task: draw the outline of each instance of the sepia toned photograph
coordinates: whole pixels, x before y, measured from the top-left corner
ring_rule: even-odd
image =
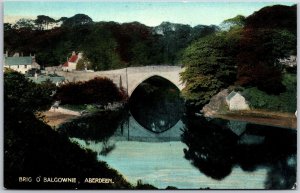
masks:
[[[68,1],[14,1],[6,0],[2,2],[3,14],[3,52],[2,56],[3,88],[3,139],[4,143],[3,156],[3,189],[16,190],[73,190],[77,189],[96,190],[286,190],[297,189],[297,1],[214,2],[192,1]]]

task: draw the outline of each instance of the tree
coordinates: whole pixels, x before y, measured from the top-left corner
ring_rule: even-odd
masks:
[[[273,6],[269,6],[265,7],[249,16],[246,19],[245,26],[246,28],[259,29],[263,28],[266,29],[284,29],[289,31],[295,35],[296,35],[297,31],[297,7],[296,5],[290,6],[279,5],[275,5]]]
[[[235,27],[242,28],[240,27],[244,27],[246,19],[245,17],[241,15],[238,15],[234,17],[229,19],[224,20],[220,25],[222,29],[227,30],[229,30]]]
[[[4,23],[4,29],[3,27],[4,31],[12,30],[13,28],[12,29],[12,24],[8,23]]]
[[[5,113],[10,113],[14,114],[23,113],[33,113],[49,109],[53,101],[51,96],[53,91],[55,90],[55,85],[51,84],[47,82],[41,84],[37,84],[29,80],[23,75],[15,71],[5,71],[4,76],[4,91],[5,89],[4,96],[5,103],[4,105]]]
[[[36,20],[34,20],[35,24],[36,24],[38,29],[42,30],[46,29],[47,30],[49,25],[55,22],[56,21],[52,18],[48,16],[42,15],[38,15]]]
[[[83,50],[86,56],[89,60],[91,63],[93,69],[97,71],[100,70],[106,70],[114,68],[117,68],[121,66],[121,62],[119,56],[117,52],[117,47],[118,45],[116,41],[109,30],[107,30],[102,26],[94,26],[93,30],[89,36],[87,36],[83,44]]]
[[[245,86],[256,86],[261,90],[266,92],[269,94],[278,94],[286,90],[282,82],[282,65],[280,64],[278,59],[288,57],[291,55],[296,55],[297,46],[296,43],[296,6],[273,6],[264,8],[246,18],[246,23],[244,29],[243,27],[241,42],[241,51],[238,55],[238,84]]]
[[[82,14],[77,14],[69,18],[65,19],[66,18],[61,18],[63,22],[62,26],[65,27],[73,27],[78,25],[82,25],[89,24],[93,23],[93,21],[88,15]]]
[[[35,20],[22,18],[18,20],[13,26],[13,28],[18,29],[29,29],[31,30],[35,28],[34,21]]]
[[[186,49],[183,56],[183,60],[185,71],[181,73],[181,80],[185,83],[185,87],[183,90],[183,94],[188,104],[200,108],[208,102],[212,96],[216,94],[221,88],[224,88],[231,84],[235,81],[236,75],[235,69],[236,63],[235,59],[237,50],[238,50],[239,33],[227,32],[210,35],[200,39]]]
[[[76,67],[76,70],[80,70],[91,69],[92,67],[92,66],[90,62],[87,58],[83,56],[82,58],[78,60]]]

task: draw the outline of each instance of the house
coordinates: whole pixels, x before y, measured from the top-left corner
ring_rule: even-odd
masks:
[[[226,98],[226,102],[229,108],[229,110],[248,110],[250,109],[248,104],[245,98],[238,92],[232,91]]]
[[[82,58],[82,53],[80,53],[76,54],[75,51],[73,51],[71,56],[68,60],[67,58],[67,62],[65,62],[62,66],[62,70],[68,72],[75,70],[76,70],[76,67],[79,60],[80,59]]]
[[[29,70],[34,68],[36,69],[40,69],[40,65],[36,63],[35,58],[35,56],[31,56],[31,53],[30,56],[20,56],[19,53],[15,53],[12,57],[9,57],[7,51],[6,54],[4,56],[4,68],[7,68],[12,69],[21,73],[24,74]]]

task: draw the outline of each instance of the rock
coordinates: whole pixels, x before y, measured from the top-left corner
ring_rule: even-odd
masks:
[[[202,111],[205,117],[209,117],[213,115],[219,111],[220,111],[220,109],[224,108],[225,105],[226,107],[226,97],[229,93],[228,94],[228,89],[223,89],[225,90],[220,91],[217,95],[213,96],[208,104],[203,107]]]

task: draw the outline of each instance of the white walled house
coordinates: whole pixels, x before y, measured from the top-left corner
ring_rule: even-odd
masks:
[[[80,59],[82,58],[82,53],[80,53],[76,54],[75,51],[73,51],[71,56],[62,66],[62,70],[68,72],[76,70],[76,67],[79,60]]]
[[[239,92],[232,91],[226,98],[226,102],[229,108],[229,110],[233,111],[236,110],[249,110],[250,108],[247,101],[246,100]]]
[[[29,70],[33,68],[40,69],[40,65],[36,63],[35,58],[35,56],[19,56],[19,54],[17,53],[15,53],[14,56],[10,57],[9,58],[7,54],[5,54],[4,61],[4,68],[6,68],[14,70],[19,72],[23,74],[24,74]]]

